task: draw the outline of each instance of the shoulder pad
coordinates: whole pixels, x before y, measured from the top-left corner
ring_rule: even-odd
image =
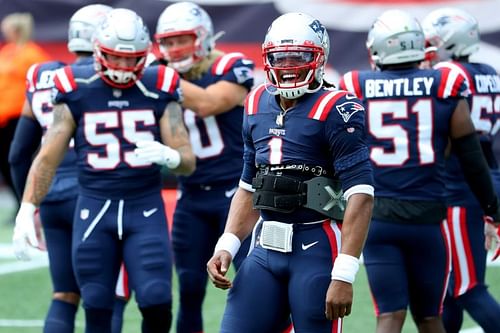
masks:
[[[328,116],[328,115],[335,104],[344,96],[348,95],[348,92],[343,90],[337,90],[333,91],[324,91],[319,97],[312,108],[308,115],[308,118],[317,119],[315,120],[324,121]],[[356,97],[352,96],[351,95],[351,99]]]
[[[241,60],[245,58],[244,54],[238,52],[235,52],[231,53],[225,54],[216,59],[212,66],[212,74],[215,75],[223,75],[227,73],[235,63],[236,61]]]
[[[258,106],[260,98],[262,94],[266,89],[266,83],[262,83],[254,88],[247,96],[245,100],[245,111],[247,115],[253,115],[257,113],[258,111]]]
[[[71,66],[66,66],[57,70],[56,71],[55,78],[54,80],[56,88],[61,92],[66,93],[72,92],[72,91],[76,90],[77,86]]]
[[[359,81],[359,71],[352,71],[343,75],[343,77],[342,77],[339,85],[341,89],[346,90],[352,93],[358,97],[358,98],[362,98],[362,92],[361,87]]]
[[[449,62],[443,62],[436,64],[434,68],[440,73],[439,88],[438,86],[437,96],[440,98],[457,97],[461,96],[466,98],[470,93],[470,89],[469,80],[468,76],[466,72],[463,68],[455,63]]]

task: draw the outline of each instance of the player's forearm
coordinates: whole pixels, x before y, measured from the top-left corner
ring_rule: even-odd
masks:
[[[359,258],[361,254],[367,235],[373,207],[373,197],[366,194],[359,193],[357,194],[353,194],[349,199],[344,218],[344,222],[342,226],[342,240],[341,253],[347,254]]]
[[[238,188],[232,199],[227,221],[225,231],[234,234],[242,241],[251,233],[258,219],[260,214],[258,210],[253,209],[252,193],[241,188]]]
[[[174,171],[177,174],[185,175],[189,175],[193,173],[196,167],[196,158],[192,151],[191,147],[189,145],[183,146],[176,148],[176,149],[179,153],[181,156],[181,161],[179,165]]]
[[[48,192],[52,182],[53,177],[55,173],[57,167],[57,163],[52,163],[48,160],[42,156],[38,156],[33,162],[28,175],[22,200],[24,202],[28,202],[32,203],[37,206],[41,203]]]

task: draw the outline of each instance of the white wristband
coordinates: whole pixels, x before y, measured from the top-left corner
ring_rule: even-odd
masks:
[[[353,256],[345,254],[340,253],[335,260],[331,274],[331,280],[338,280],[350,283],[352,284],[355,280],[356,274],[359,268],[359,259]]]
[[[215,247],[214,252],[215,253],[221,250],[224,250],[230,253],[233,259],[235,257],[241,245],[241,241],[240,240],[237,236],[232,233],[225,232],[219,239]]]
[[[33,203],[27,202],[21,202],[20,209],[19,207],[19,212],[23,212],[20,214],[24,214],[24,216],[33,216],[35,213],[37,208]]]
[[[181,161],[181,157],[180,153],[176,150],[166,146],[164,157],[165,157],[165,165],[170,169],[174,169],[176,168],[180,165]]]

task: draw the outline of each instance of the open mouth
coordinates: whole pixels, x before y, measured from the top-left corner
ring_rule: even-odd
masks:
[[[295,73],[284,73],[280,75],[280,81],[283,83],[293,83],[297,82],[300,76],[299,74]]]

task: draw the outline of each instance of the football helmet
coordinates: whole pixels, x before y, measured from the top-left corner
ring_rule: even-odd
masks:
[[[379,67],[384,65],[397,64],[422,61],[425,57],[425,41],[424,34],[420,25],[416,18],[401,10],[387,10],[378,17],[373,24],[368,33],[366,44],[372,63]]]
[[[479,49],[480,35],[477,20],[472,16],[461,9],[453,8],[440,8],[429,13],[422,21],[422,25],[426,40],[426,52],[429,60],[434,61],[443,61],[470,55]]]
[[[274,94],[278,94],[287,99],[296,99],[307,93],[311,93],[320,89],[323,84],[324,71],[329,52],[330,42],[327,30],[320,21],[304,13],[287,13],[274,20],[268,30],[262,48],[262,53],[267,82],[276,88],[268,91]]]
[[[132,86],[142,75],[145,66],[147,55],[150,49],[151,43],[148,29],[141,18],[132,10],[120,8],[109,12],[104,22],[96,29],[94,46],[95,46],[94,54],[96,70],[104,81],[114,87],[119,88],[126,88]],[[118,56],[120,59],[110,59]]]
[[[106,16],[112,9],[112,7],[101,4],[92,4],[81,8],[74,13],[70,19],[68,33],[68,42],[67,47],[70,52],[85,52],[92,53],[94,50],[92,38],[96,28],[106,17]]]
[[[196,4],[189,2],[178,2],[167,7],[161,14],[157,23],[155,38],[159,45],[160,50],[170,66],[182,73],[189,71],[193,65],[209,55],[215,46],[215,41],[212,21],[206,11]],[[181,35],[192,35],[194,38],[194,43],[188,47],[166,47],[161,41],[166,38]]]

